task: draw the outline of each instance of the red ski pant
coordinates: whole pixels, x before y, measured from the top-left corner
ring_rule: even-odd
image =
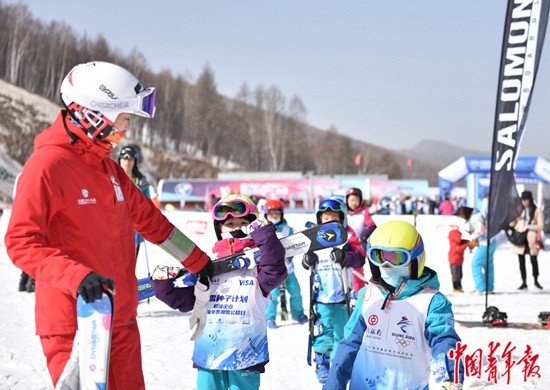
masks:
[[[109,390],[119,390],[130,389],[135,390],[145,389],[142,367],[140,337],[138,326],[135,323],[127,326],[114,327],[111,341],[111,345],[109,369],[109,381],[108,386]],[[40,336],[43,351],[45,355],[49,372],[54,386],[54,388],[70,357],[75,334],[68,335],[60,335]]]

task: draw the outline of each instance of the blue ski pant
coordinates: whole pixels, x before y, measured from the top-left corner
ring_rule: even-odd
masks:
[[[496,249],[496,241],[489,244],[489,261],[487,266],[487,245],[480,245],[477,249],[472,259],[472,272],[476,291],[485,292],[486,288],[486,275],[488,272],[488,278],[487,291],[494,291],[494,264],[493,266],[494,253]]]
[[[317,303],[316,308],[318,319],[322,327],[321,334],[314,339],[313,344],[313,349],[315,353],[324,354],[330,354],[331,361],[333,359],[339,344],[344,335],[344,328],[348,320],[348,314],[346,304],[344,303],[329,304]]]
[[[231,371],[221,370],[211,370],[199,368],[197,376],[197,389],[220,390],[258,390],[260,386],[260,371],[236,370]]]
[[[304,314],[303,305],[300,286],[295,274],[296,273],[290,273],[285,281],[286,289],[290,296],[289,302],[290,306],[291,315],[293,319],[297,319]],[[275,289],[271,291],[271,297],[272,299],[266,310],[266,316],[268,320],[275,320],[277,313],[278,299],[280,295],[280,291],[279,288],[275,288]]]

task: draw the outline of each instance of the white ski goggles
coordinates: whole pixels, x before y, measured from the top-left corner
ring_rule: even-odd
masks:
[[[100,111],[119,111],[131,113],[148,118],[153,118],[156,110],[155,104],[156,88],[151,87],[137,94],[136,98],[126,99],[119,99],[107,101],[91,101],[92,105],[90,108]],[[100,103],[102,107],[93,106]]]
[[[148,118],[153,118],[156,110],[155,103],[156,90],[154,87],[150,87],[139,93],[135,98],[123,99],[102,100],[93,98],[80,94],[73,89],[71,92],[65,94],[70,100],[86,108],[104,113],[115,112],[124,112],[137,115]]]

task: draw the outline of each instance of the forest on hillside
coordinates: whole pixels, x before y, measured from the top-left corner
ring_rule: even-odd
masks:
[[[63,78],[74,65],[93,60],[117,63],[133,72],[145,86],[157,87],[156,105],[157,109],[154,121],[135,120],[131,137],[140,141],[143,146],[168,152],[180,153],[204,160],[217,167],[223,168],[231,164],[243,170],[276,172],[289,171],[313,172],[317,174],[353,174],[357,173],[388,174],[390,178],[398,178],[402,175],[400,166],[392,152],[341,135],[335,125],[323,131],[307,125],[307,105],[297,96],[288,97],[276,86],[259,85],[251,87],[243,83],[237,95],[231,98],[220,95],[217,90],[214,70],[206,64],[198,77],[192,80],[170,69],[152,72],[144,55],[136,47],[125,56],[111,48],[105,36],[80,36],[67,24],[59,21],[45,22],[33,16],[24,4],[7,5],[0,0],[0,77],[6,81],[61,104],[59,97],[59,87]],[[355,158],[360,153],[362,157],[361,164],[355,165]],[[24,161],[30,150],[17,158]]]

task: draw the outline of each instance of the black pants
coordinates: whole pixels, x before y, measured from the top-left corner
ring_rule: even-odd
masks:
[[[461,281],[462,279],[462,265],[455,265],[451,264],[450,266],[451,272],[452,281],[453,285],[453,289],[462,289]]]
[[[519,260],[519,264],[522,281],[526,281],[527,276],[526,269],[526,261],[525,256],[527,255],[518,255]],[[532,270],[533,276],[536,280],[537,279],[539,275],[538,261],[537,256],[529,255],[532,267]]]

